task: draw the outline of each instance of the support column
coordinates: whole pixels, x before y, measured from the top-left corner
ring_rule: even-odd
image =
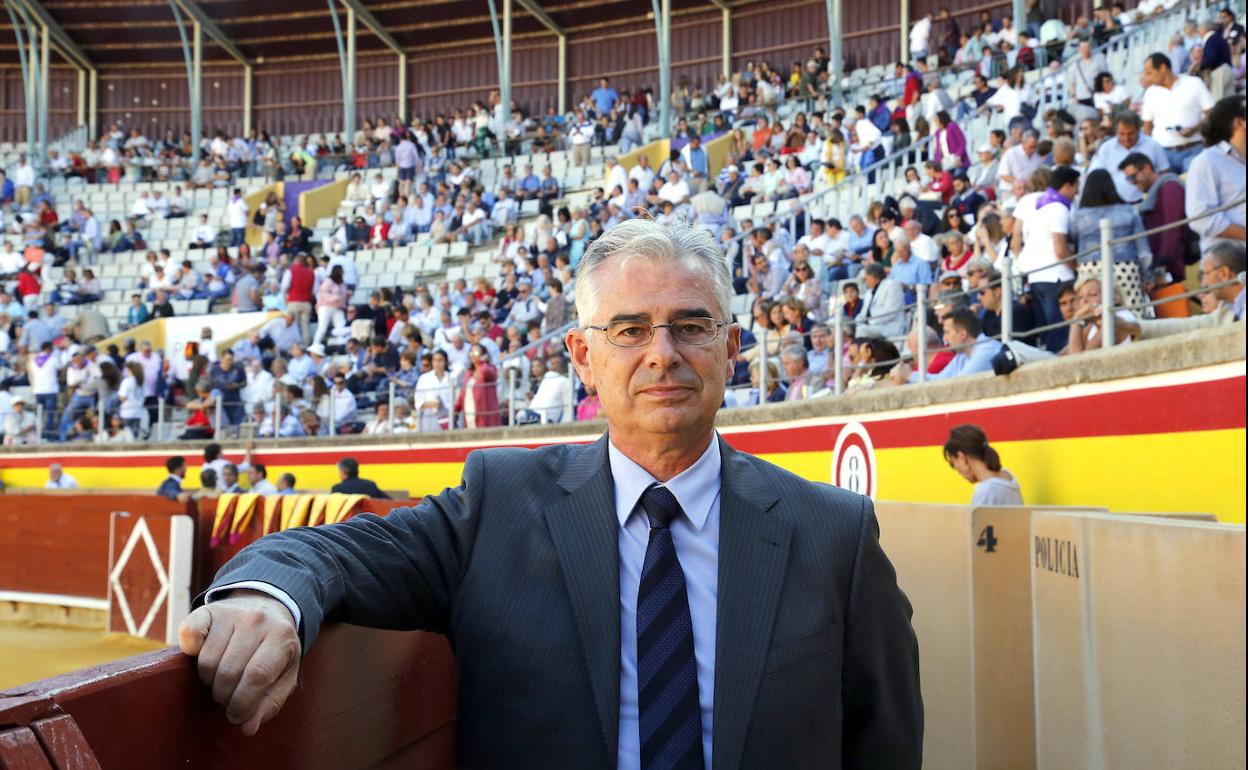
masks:
[[[513,26],[512,0],[503,0],[502,48],[503,52],[500,76],[500,138],[505,139],[505,127],[510,118],[512,67],[512,48]]]
[[[658,61],[660,88],[660,130],[663,137],[670,136],[671,122],[670,17],[671,13],[671,0],[651,0],[654,14],[658,41]]]
[[[561,34],[558,38],[558,81],[557,110],[560,115],[567,113],[567,66],[568,42],[566,34]]]
[[[89,140],[94,140],[98,138],[98,70],[92,69],[88,74],[88,93],[87,116],[88,136]]]
[[[41,30],[41,41],[39,70],[38,111],[38,153],[34,166],[41,171],[46,170],[49,134],[50,77],[49,54],[49,29],[45,24]]]
[[[347,70],[346,89],[344,93],[344,108],[345,136],[353,136],[355,127],[357,125],[356,108],[356,19],[354,10],[348,6],[347,11],[346,38],[347,60]]]
[[[25,139],[28,148],[33,146],[35,130],[34,124],[32,83],[31,79],[34,62],[28,61],[26,44],[24,38],[24,21],[19,7],[6,2],[5,6],[13,27],[19,59],[23,92],[23,106],[26,112],[27,129]]]
[[[908,34],[910,27],[910,0],[900,0],[900,23],[899,52],[898,61],[905,63],[909,63]]]
[[[192,168],[196,167],[201,157],[202,123],[202,74],[203,34],[201,25],[196,21],[192,27],[192,77],[190,85],[191,93],[191,102]]]
[[[721,30],[722,70],[723,76],[731,81],[732,75],[732,51],[731,28],[731,11],[730,7],[726,6],[721,9]]]
[[[1022,36],[1026,27],[1025,18],[1025,13],[1024,0],[1013,0],[1012,5],[1012,12],[1013,28]]]
[[[829,42],[828,53],[831,66],[830,75],[833,86],[833,93],[839,95],[843,76],[843,34],[842,30],[843,8],[843,0],[826,0],[826,9],[829,34]]]
[[[86,79],[87,71],[81,68],[77,68],[76,110],[76,126],[84,126],[87,122],[87,106]]]
[[[243,92],[243,123],[242,130],[244,137],[249,135],[253,127],[253,105],[254,69],[252,64],[244,64]]]
[[[398,98],[398,114],[401,120],[406,124],[408,117],[408,58],[406,54],[398,54],[398,78],[397,82]]]

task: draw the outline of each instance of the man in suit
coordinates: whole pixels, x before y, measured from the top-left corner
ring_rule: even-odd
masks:
[[[859,322],[856,326],[855,335],[859,337],[878,338],[899,337],[906,333],[906,308],[904,288],[900,283],[886,277],[884,266],[876,262],[864,266],[862,278],[868,289],[863,301],[863,309],[859,316]]]
[[[610,429],[592,445],[489,449],[469,454],[460,486],[383,517],[361,515],[341,524],[277,533],[249,547],[222,569],[199,607],[181,624],[181,643],[230,719],[250,735],[275,715],[295,686],[301,647],[311,646],[323,620],[445,633],[455,645],[458,672],[460,765],[488,768],[619,768],[623,770],[766,768],[918,768],[922,758],[922,709],[912,611],[878,542],[878,530],[870,499],[803,479],[728,446],[713,427],[739,347],[740,330],[729,314],[732,286],[728,261],[709,235],[685,225],[635,219],[621,223],[593,243],[578,269],[578,327],[566,339],[580,378],[599,393]]]
[[[156,492],[157,495],[173,500],[183,502],[189,499],[190,494],[182,489],[182,482],[185,477],[187,467],[185,458],[181,456],[174,456],[167,459],[165,465],[169,475],[159,486]]]
[[[359,478],[359,465],[357,459],[350,457],[344,457],[336,464],[340,475],[340,482],[331,488],[331,492],[347,494],[363,494],[373,498],[390,499],[388,495],[379,488],[374,481]]]

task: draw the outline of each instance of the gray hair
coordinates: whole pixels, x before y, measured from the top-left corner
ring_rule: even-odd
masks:
[[[719,320],[726,320],[729,315],[733,290],[730,266],[726,254],[707,232],[680,221],[665,226],[649,218],[635,218],[620,223],[595,240],[586,251],[578,268],[577,312],[582,327],[591,323],[599,301],[595,278],[596,273],[606,264],[617,264],[624,267],[634,256],[669,262],[679,262],[707,277],[718,305]]]
[[[1225,240],[1217,242],[1204,253],[1204,260],[1214,268],[1227,267],[1233,275],[1239,275],[1245,271],[1246,251],[1244,243],[1235,241]]]
[[[804,347],[797,345],[788,345],[781,352],[781,357],[795,361],[799,360],[807,364],[807,353]]]

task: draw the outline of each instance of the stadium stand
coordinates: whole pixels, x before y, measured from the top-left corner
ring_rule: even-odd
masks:
[[[349,140],[334,133],[202,137],[205,161],[191,169],[191,136],[148,137],[138,128],[114,124],[96,141],[78,133],[55,144],[38,176],[23,145],[4,145],[0,320],[0,419],[6,444],[73,440],[119,442],[150,438],[386,433],[594,419],[598,403],[567,365],[561,336],[575,319],[576,266],[593,239],[632,215],[690,223],[724,244],[738,291],[730,307],[746,342],[725,407],[740,407],[971,374],[1167,332],[1159,316],[1181,324],[1240,321],[1243,315],[1243,35],[1236,38],[1231,76],[1202,72],[1201,47],[1236,24],[1200,0],[1095,13],[1095,19],[1032,19],[1021,32],[992,14],[909,62],[856,69],[837,84],[817,57],[789,73],[762,60],[716,84],[675,89],[673,133],[658,137],[653,93],[618,93],[604,84],[563,115],[519,113],[500,127],[482,104],[429,119],[365,121]],[[173,360],[142,329],[190,317],[210,333]],[[302,182],[329,202],[312,222],[299,221],[276,185]],[[221,313],[251,320],[224,339],[210,334]],[[1183,283],[1203,254],[1203,290]],[[1108,221],[1113,242],[1103,248],[1101,230]],[[1189,319],[1195,297],[1207,312]]]

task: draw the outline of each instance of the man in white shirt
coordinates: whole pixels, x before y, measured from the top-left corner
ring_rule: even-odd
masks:
[[[1187,171],[1191,161],[1204,148],[1200,137],[1200,126],[1215,103],[1209,89],[1201,79],[1193,76],[1176,74],[1172,69],[1170,59],[1163,53],[1154,53],[1145,59],[1143,81],[1147,87],[1144,93],[1141,110],[1144,132],[1149,135],[1162,147],[1170,162],[1171,171],[1179,175]]]
[[[1020,92],[1011,86],[1006,77],[1002,76],[999,80],[997,90],[985,103],[986,108],[1000,112],[1004,123],[1008,124],[1022,114],[1022,98]]]
[[[231,231],[230,246],[235,247],[241,246],[245,241],[246,229],[249,223],[250,210],[247,203],[243,197],[241,188],[234,188],[233,196],[227,207],[227,215],[229,227]]]
[[[680,176],[678,172],[673,171],[668,176],[668,181],[660,188],[659,196],[662,200],[669,201],[675,206],[680,206],[688,201],[690,194],[690,190],[688,185]]]
[[[587,118],[582,110],[577,109],[569,131],[569,137],[571,145],[571,159],[574,166],[582,167],[588,164],[590,155],[590,146],[594,133],[594,123]]]
[[[267,478],[267,468],[262,464],[252,464],[247,471],[247,476],[250,487],[249,491],[256,494],[267,495],[273,495],[278,494],[277,488]]]
[[[1074,279],[1075,273],[1068,259],[1072,254],[1068,238],[1070,230],[1071,205],[1079,187],[1079,170],[1069,167],[1059,167],[1053,170],[1050,189],[1043,193],[1033,193],[1023,197],[1015,209],[1015,235],[1023,240],[1018,265],[1020,272],[1027,274],[1037,325],[1042,326],[1059,323],[1063,320],[1059,305],[1059,298],[1066,283]],[[1046,349],[1055,354],[1065,347],[1069,335],[1066,328],[1060,327],[1045,333],[1043,341]]]
[[[613,155],[606,159],[604,169],[604,193],[609,197],[612,195],[615,188],[619,187],[622,192],[627,192],[628,188],[628,176],[623,166],[619,164],[617,160]]]
[[[201,214],[199,218],[199,225],[195,228],[192,241],[188,244],[190,248],[210,248],[214,246],[217,235],[217,231],[215,227],[209,223],[208,214]]]
[[[638,188],[643,191],[650,191],[655,175],[653,170],[650,166],[648,156],[642,155],[638,157],[637,164],[628,172],[628,179],[638,181]]]
[[[810,232],[805,235],[798,241],[797,246],[805,246],[809,254],[816,257],[824,257],[829,251],[830,239],[825,230],[825,221],[821,219],[812,219],[810,223]]]
[[[62,465],[58,463],[54,463],[49,466],[48,471],[49,476],[48,480],[45,484],[45,489],[75,489],[79,488],[78,482],[69,474],[63,471]]]
[[[1009,196],[1016,181],[1026,182],[1033,172],[1043,164],[1043,159],[1036,150],[1039,139],[1038,133],[1032,129],[1027,129],[1023,134],[1022,142],[1008,149],[1003,155],[1000,162],[997,181],[999,198],[1005,198]]]
[[[909,242],[911,256],[933,265],[940,259],[941,253],[940,247],[933,238],[922,232],[921,226],[917,220],[911,219],[906,222],[903,227],[904,232]]]
[[[542,423],[573,422],[575,415],[571,383],[564,371],[567,367],[562,355],[552,355],[547,360],[547,370],[543,376],[537,390],[529,404],[529,408],[538,414]]]
[[[913,26],[909,33],[909,51],[911,60],[925,60],[928,54],[932,22],[930,13],[923,15]]]
[[[30,163],[26,154],[22,154],[19,159],[19,163],[14,174],[15,195],[14,199],[20,209],[28,209],[36,179],[35,169]]]

